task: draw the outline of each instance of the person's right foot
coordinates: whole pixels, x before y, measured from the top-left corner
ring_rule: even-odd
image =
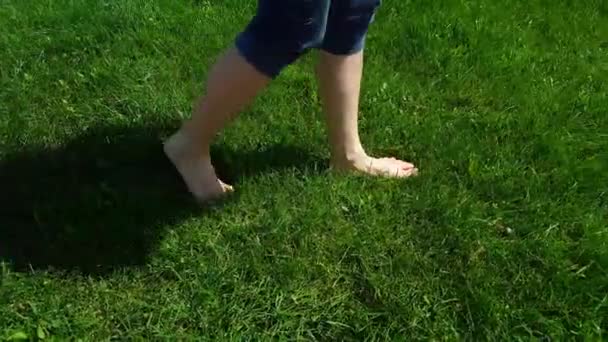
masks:
[[[219,198],[226,194],[234,191],[233,187],[221,181],[217,176],[213,167],[209,156],[202,155],[192,148],[188,138],[180,132],[178,132],[167,140],[164,145],[164,152],[176,168],[182,177],[189,191],[192,193],[196,200],[202,203]]]
[[[394,158],[374,158],[362,153],[361,155],[348,161],[341,161],[333,160],[331,164],[332,168],[339,171],[354,171],[369,175],[386,177],[391,178],[405,178],[415,176],[418,174],[418,169],[413,164]]]

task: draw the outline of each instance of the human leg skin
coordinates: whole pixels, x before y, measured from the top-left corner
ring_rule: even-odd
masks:
[[[192,118],[182,124],[180,130],[167,140],[164,146],[165,152],[180,173],[187,187],[197,200],[205,201],[234,190],[231,186],[226,184],[218,178],[211,162],[210,151],[210,145],[218,132],[241,110],[251,102],[256,96],[270,81],[269,77],[259,72],[242,57],[235,48],[231,48],[212,68],[207,83],[207,92],[197,102],[194,108]]]
[[[380,4],[380,0],[334,0],[330,9],[326,33],[320,54],[320,58],[317,67],[317,75],[328,129],[332,158],[332,167],[337,170],[346,171],[359,171],[367,174],[401,178],[415,175],[419,172],[413,164],[393,158],[375,158],[368,155],[363,148],[359,135],[358,122],[359,101],[364,57],[363,51],[365,35],[376,9]]]
[[[259,0],[257,13],[248,26],[237,38],[236,47],[229,49],[211,70],[207,82],[207,91],[198,101],[194,109],[192,118],[182,124],[181,129],[165,142],[164,149],[166,154],[178,170],[191,193],[201,202],[216,198],[234,189],[217,178],[209,153],[211,143],[219,131],[234,118],[239,111],[252,102],[259,93],[288,65],[292,63],[310,48],[319,45],[325,32],[329,0],[312,0],[308,1],[294,0]]]

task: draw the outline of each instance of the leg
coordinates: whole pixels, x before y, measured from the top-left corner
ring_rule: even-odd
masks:
[[[188,188],[198,201],[204,201],[233,190],[232,187],[219,180],[212,165],[209,148],[212,141],[216,135],[240,110],[251,102],[255,97],[269,82],[270,78],[259,72],[252,66],[234,49],[230,49],[211,70],[207,85],[207,93],[199,99],[195,107],[192,119],[184,123],[179,131],[170,138],[165,144],[165,152],[181,174]]]
[[[317,70],[321,96],[323,102],[329,134],[332,157],[332,167],[339,170],[353,170],[375,175],[381,175],[393,177],[405,177],[415,175],[418,171],[412,164],[392,158],[372,158],[366,154],[360,140],[358,129],[358,113],[360,88],[363,66],[363,51],[364,39],[368,26],[372,19],[375,9],[379,4],[379,0],[335,0],[329,14],[327,30]]]
[[[201,202],[211,199],[233,190],[230,186],[223,183],[216,175],[210,159],[209,148],[215,136],[234,116],[254,99],[282,69],[293,62],[309,48],[321,42],[325,29],[329,0],[302,1],[298,0],[259,0],[258,12],[245,31],[238,37],[235,48],[229,50],[211,70],[207,85],[207,93],[201,97],[194,110],[192,119],[184,123],[179,131],[166,141],[164,151],[180,173],[191,193]]]

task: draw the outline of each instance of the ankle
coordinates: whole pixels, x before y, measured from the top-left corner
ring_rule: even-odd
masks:
[[[354,165],[359,163],[367,159],[368,157],[366,153],[362,147],[357,149],[346,150],[332,151],[331,160],[333,164],[346,165]]]
[[[189,157],[193,157],[206,159],[210,159],[209,144],[202,143],[197,137],[198,136],[192,134],[186,127],[183,127],[178,131],[169,139],[167,143],[174,152],[185,158]]]

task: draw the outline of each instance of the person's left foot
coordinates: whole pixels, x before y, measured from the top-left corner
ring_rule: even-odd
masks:
[[[418,174],[418,169],[413,164],[394,158],[375,158],[365,155],[361,156],[348,161],[332,161],[331,165],[333,169],[341,171],[356,171],[371,175],[394,178],[404,178],[414,176]]]

